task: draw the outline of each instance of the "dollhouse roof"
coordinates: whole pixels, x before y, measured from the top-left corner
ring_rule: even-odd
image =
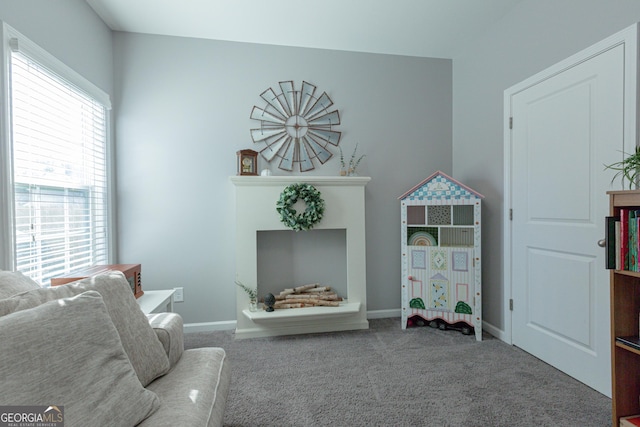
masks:
[[[440,171],[437,171],[402,195],[398,198],[399,200],[410,199],[429,199],[434,197],[441,198],[468,199],[471,198],[484,198],[484,196],[476,191]]]

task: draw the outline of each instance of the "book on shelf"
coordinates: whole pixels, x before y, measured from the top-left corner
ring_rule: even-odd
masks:
[[[638,336],[623,336],[619,337],[616,337],[616,341],[631,347],[635,349],[640,350],[640,337]]]
[[[605,240],[606,256],[605,263],[607,269],[611,269],[632,271],[636,272],[640,271],[640,210],[625,208],[619,209],[619,216],[607,216],[605,219]]]
[[[624,270],[636,272],[640,272],[640,210],[636,209],[621,208],[619,212],[619,216],[607,216],[605,219],[605,246],[606,252],[605,265],[606,269]]]
[[[620,246],[621,270],[628,270],[628,227],[629,213],[627,208],[620,208]]]
[[[629,217],[629,231],[628,242],[630,254],[628,270],[636,272],[639,271],[638,265],[639,246],[640,242],[638,238],[639,234],[638,234],[640,227],[640,210],[630,210]]]
[[[615,245],[614,243],[615,251],[615,270],[622,270],[621,245],[621,231],[620,229],[621,223],[617,218],[615,221]]]
[[[629,251],[628,258],[629,256],[628,266],[627,270],[632,271],[637,271],[637,210],[630,210],[628,215],[629,219],[628,227],[629,225],[628,234],[628,241]]]
[[[621,417],[620,420],[620,427],[640,427],[640,415],[632,415],[634,416]]]
[[[606,219],[605,248],[606,246],[606,269],[616,269],[616,240],[615,223],[618,218],[613,216],[607,216]]]

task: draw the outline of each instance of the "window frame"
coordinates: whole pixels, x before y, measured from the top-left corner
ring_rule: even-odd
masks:
[[[3,39],[0,52],[2,66],[0,70],[1,83],[0,88],[0,102],[2,106],[2,117],[0,117],[0,270],[16,271],[16,266],[14,230],[16,222],[14,215],[14,183],[13,179],[12,124],[10,81],[11,77],[11,51],[17,49],[40,63],[75,87],[105,106],[107,195],[107,237],[107,258],[110,265],[115,258],[115,251],[116,243],[114,193],[115,195],[115,180],[113,156],[111,101],[109,95],[71,68],[7,24],[2,22]]]

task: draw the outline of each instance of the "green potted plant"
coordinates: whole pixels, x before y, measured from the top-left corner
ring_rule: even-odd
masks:
[[[612,177],[612,182],[621,176],[628,181],[629,189],[637,188],[640,168],[640,147],[636,147],[635,153],[627,156],[624,160],[607,165],[605,165],[605,169],[610,169],[618,172]]]

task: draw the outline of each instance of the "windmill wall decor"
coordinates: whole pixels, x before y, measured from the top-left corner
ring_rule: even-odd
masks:
[[[314,159],[322,165],[333,156],[332,150],[338,146],[342,133],[333,129],[341,123],[338,110],[330,110],[334,103],[325,92],[316,97],[316,86],[303,80],[301,90],[296,90],[293,81],[279,81],[280,94],[270,88],[259,95],[266,103],[263,109],[254,105],[249,118],[260,122],[260,128],[251,129],[251,136],[254,142],[263,146],[260,152],[261,156],[269,162],[276,160],[280,169],[287,171],[293,171],[296,164],[301,172],[309,171],[315,168]]]

